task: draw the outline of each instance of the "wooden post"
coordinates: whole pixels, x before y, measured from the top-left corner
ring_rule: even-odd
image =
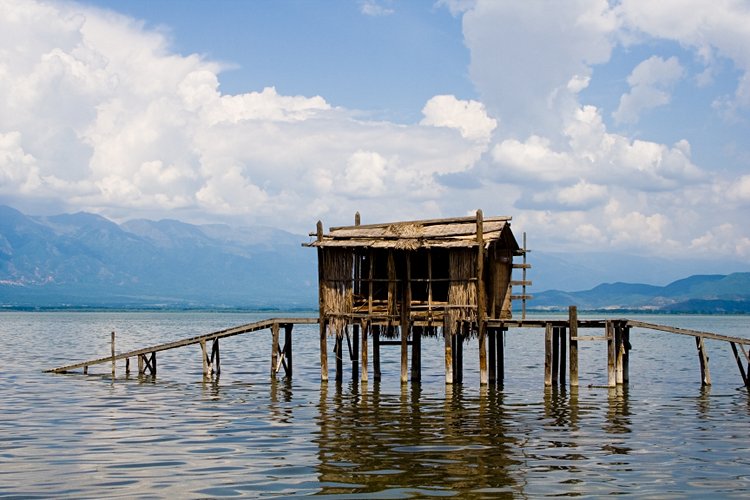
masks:
[[[219,376],[221,371],[220,362],[220,358],[219,339],[215,338],[213,341],[212,346],[211,360],[212,372]]]
[[[138,372],[139,376],[144,374],[144,355],[139,353],[138,358]]]
[[[497,371],[496,376],[497,384],[502,387],[504,380],[504,339],[507,328],[501,328],[497,331],[498,337],[496,340],[496,346],[497,352],[496,356],[497,366]]]
[[[336,332],[335,342],[334,346],[335,360],[336,368],[335,379],[337,383],[341,383],[343,379],[343,339],[339,332]]]
[[[558,327],[559,331],[558,342],[559,340],[559,386],[564,387],[566,383],[566,352],[567,332],[565,327]]]
[[[703,337],[695,337],[696,346],[698,351],[700,365],[701,375],[701,385],[706,386],[711,385],[711,380],[709,366],[709,358],[706,351]]]
[[[486,302],[484,276],[484,249],[483,226],[483,214],[481,210],[477,210],[476,215],[477,264],[476,268],[477,280],[477,320],[479,351],[479,359],[480,385],[488,385],[487,355],[486,324]]]
[[[128,356],[125,361],[125,370],[126,376],[129,375],[130,375],[130,359]]]
[[[607,342],[607,363],[608,383],[608,387],[616,387],[616,361],[615,338],[615,328],[612,320],[607,320],[605,323],[605,327]]]
[[[615,337],[616,359],[616,384],[621,385],[624,383],[624,368],[625,346],[623,341],[624,327],[620,321],[615,324]]]
[[[272,339],[271,371],[270,373],[272,378],[275,377],[277,368],[279,352],[279,323],[274,323],[271,325]]]
[[[200,345],[202,357],[202,362],[203,376],[207,378],[210,374],[211,369],[208,355],[205,340],[201,339],[200,341]],[[140,362],[140,357],[139,360]]]
[[[578,387],[579,383],[578,364],[578,331],[577,306],[569,306],[569,344],[570,358],[569,363],[570,387]]]
[[[380,353],[380,341],[381,325],[372,325],[373,357],[373,379],[377,382],[381,380]]]
[[[111,357],[112,359],[111,364],[112,364],[111,368],[111,372],[113,379],[115,376],[115,370],[116,366],[115,359],[115,333],[113,330],[111,333]]]
[[[630,342],[630,326],[624,325],[622,335],[622,341],[624,349],[623,354],[622,362],[623,380],[623,384],[629,384],[629,355],[631,347]]]
[[[362,326],[361,351],[361,362],[362,366],[361,373],[361,382],[365,383],[368,382],[368,343],[367,341],[368,337],[368,333],[371,327],[369,318]]]
[[[445,360],[445,381],[446,385],[451,385],[454,383],[453,362],[453,351],[452,346],[453,342],[450,328],[449,327],[449,318],[446,311],[443,318],[443,328]]]
[[[552,386],[552,337],[553,337],[551,324],[548,322],[545,326],[545,359],[544,386]]]
[[[328,381],[328,367],[327,344],[327,332],[328,324],[327,317],[325,313],[324,290],[325,284],[324,284],[323,255],[323,249],[319,247],[317,252],[318,254],[318,269],[319,291],[319,332],[320,354],[321,376],[321,381]],[[317,242],[322,242],[323,238],[323,225],[321,221],[318,221],[316,226],[317,238]]]
[[[738,350],[736,345],[734,342],[730,342],[731,347],[733,351],[743,382],[746,387],[750,388],[750,381],[744,367],[744,361],[740,358]]]
[[[414,326],[412,329],[412,348],[411,371],[411,382],[421,382],[421,340],[423,327]]]
[[[488,377],[490,385],[496,383],[496,345],[497,329],[493,328],[487,328],[488,346],[488,371],[489,369]]]
[[[352,351],[351,355],[352,367],[352,380],[356,382],[359,378],[359,350],[360,330],[360,326],[357,322],[352,325]]]
[[[551,384],[556,387],[559,383],[559,370],[560,372],[559,359],[560,331],[559,327],[553,326],[552,329],[552,337],[551,341],[552,343],[551,348],[552,352],[551,369]]]
[[[408,338],[411,328],[410,314],[411,292],[411,282],[410,253],[405,253],[406,274],[403,285],[401,312],[401,322],[400,326],[401,334],[401,373],[400,380],[403,385],[408,381]]]
[[[293,346],[292,337],[293,327],[293,323],[289,323],[284,325],[285,331],[285,340],[284,351],[286,366],[286,376],[291,379],[293,375],[293,352],[292,354]]]

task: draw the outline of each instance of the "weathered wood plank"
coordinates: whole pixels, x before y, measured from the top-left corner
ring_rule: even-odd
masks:
[[[737,344],[750,345],[750,338],[746,338],[736,337],[688,329],[650,323],[634,320],[627,320],[627,324],[632,327],[637,327],[684,335],[696,337],[702,337],[706,339],[719,340]]]

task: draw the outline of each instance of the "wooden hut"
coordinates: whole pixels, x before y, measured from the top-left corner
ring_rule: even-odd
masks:
[[[479,210],[475,217],[426,220],[360,225],[358,213],[353,226],[333,227],[325,234],[319,221],[313,241],[306,245],[318,249],[321,360],[321,376],[324,381],[328,378],[327,336],[336,338],[337,378],[341,378],[342,344],[346,338],[353,366],[358,363],[360,329],[362,333],[362,379],[367,380],[367,339],[373,338],[374,377],[379,378],[379,351],[381,345],[401,344],[401,381],[407,381],[408,345],[412,346],[412,380],[420,378],[421,339],[422,335],[441,335],[445,338],[446,382],[452,383],[461,358],[461,346],[464,338],[478,338],[480,350],[480,379],[487,384],[486,319],[509,319],[511,315],[513,256],[524,255],[510,228],[510,217],[484,217]],[[350,327],[354,335],[353,341],[349,338]],[[460,381],[460,372],[454,379]]]

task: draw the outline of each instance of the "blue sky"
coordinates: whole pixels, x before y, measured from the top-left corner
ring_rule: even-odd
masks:
[[[263,224],[307,233],[319,218],[327,225],[347,224],[358,210],[365,222],[463,215],[482,207],[485,214],[513,215],[515,230],[528,232],[533,247],[553,251],[593,250],[750,263],[750,3],[738,0],[647,0],[503,1],[484,0],[248,1],[106,1],[0,0],[0,202],[37,214],[87,210],[120,221],[135,218],[174,218],[197,223]]]

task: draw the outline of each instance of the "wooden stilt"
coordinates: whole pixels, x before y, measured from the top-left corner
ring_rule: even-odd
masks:
[[[212,370],[212,374],[220,375],[221,371],[220,355],[219,342],[219,338],[214,338],[212,345],[211,362]]]
[[[616,360],[616,384],[621,385],[624,383],[624,365],[625,345],[623,341],[624,326],[619,321],[615,325],[615,338]]]
[[[144,374],[144,355],[139,353],[138,358],[138,372],[139,376]]]
[[[748,375],[745,370],[744,363],[747,360],[742,360],[740,356],[736,345],[734,342],[730,342],[731,347],[733,351],[743,382],[746,387],[750,388],[750,380],[748,380]]]
[[[284,325],[285,331],[285,341],[284,350],[285,364],[286,376],[291,379],[293,375],[293,344],[292,340],[293,324],[289,323]]]
[[[352,369],[352,380],[355,381],[359,380],[359,351],[360,329],[360,325],[356,323],[352,325],[352,351],[351,355]]]
[[[423,327],[412,327],[412,338],[411,369],[411,382],[420,382],[421,378],[421,340],[423,329]]]
[[[454,382],[454,372],[453,349],[454,341],[450,332],[448,315],[446,313],[444,317],[443,329],[445,360],[445,381],[446,385],[452,385]]]
[[[552,349],[551,370],[551,385],[556,386],[559,384],[559,370],[560,372],[559,360],[560,328],[553,326],[552,328],[551,351]]]
[[[476,215],[477,264],[476,272],[477,284],[477,324],[478,334],[480,385],[488,385],[487,353],[486,324],[487,305],[484,274],[484,247],[483,224],[483,214],[481,210],[477,210]]]
[[[496,357],[497,367],[496,378],[498,386],[502,387],[504,383],[504,340],[506,328],[502,328],[497,330],[496,348]]]
[[[272,378],[276,376],[279,354],[279,323],[273,323],[271,327],[272,337],[271,369],[270,373]]]
[[[372,327],[373,355],[373,379],[377,382],[381,380],[380,353],[380,341],[381,325],[373,325]]]
[[[490,384],[494,384],[496,381],[496,345],[497,329],[493,328],[487,328],[488,350],[488,380]]]
[[[570,378],[569,382],[571,387],[576,387],[579,385],[578,362],[578,331],[577,306],[569,306],[569,352],[570,350],[569,372]]]
[[[111,374],[114,379],[115,376],[116,367],[115,358],[115,333],[113,330],[111,333],[111,355],[112,359],[111,364]]]
[[[361,349],[361,382],[368,382],[368,334],[371,328],[369,320],[363,324],[362,328]]]
[[[700,365],[701,375],[701,385],[706,386],[711,385],[711,380],[709,366],[709,358],[705,346],[703,337],[695,337],[696,346],[698,351]]]
[[[84,366],[83,368],[83,372],[84,374],[88,374],[88,366]]]
[[[622,374],[623,372],[622,380],[625,385],[629,384],[629,355],[631,347],[630,342],[630,326],[624,325],[622,333],[623,354],[622,361]]]
[[[325,313],[324,292],[324,276],[322,264],[323,262],[323,249],[319,247],[317,251],[318,257],[318,273],[319,295],[319,333],[320,355],[321,381],[328,381],[328,365],[327,338],[328,320]],[[323,222],[319,220],[316,225],[317,241],[320,242],[323,240]]]
[[[615,330],[613,322],[608,319],[605,323],[606,336],[607,340],[607,357],[608,387],[616,387],[616,361],[615,338]]]
[[[327,343],[327,325],[325,320],[322,316],[320,319],[320,330],[319,334],[320,338],[320,352],[321,374],[321,381],[328,381],[328,366]]]
[[[125,370],[126,376],[129,375],[130,375],[130,359],[128,356],[125,361]]]
[[[200,340],[200,346],[201,350],[203,377],[209,377],[211,370],[210,361],[207,350],[205,340]]]
[[[334,347],[336,370],[335,377],[336,383],[341,383],[343,380],[343,331],[341,335],[337,332],[336,334]]]
[[[460,329],[455,336],[456,340],[456,348],[454,352],[454,356],[456,360],[456,367],[454,375],[455,379],[457,383],[462,384],[463,382],[463,347],[465,337],[463,331]],[[468,323],[464,323],[464,329],[468,327]]]
[[[559,331],[558,339],[559,345],[559,378],[558,382],[561,387],[565,387],[566,383],[566,371],[567,351],[566,347],[567,339],[567,332],[565,327],[558,327]]]
[[[552,386],[552,359],[553,355],[552,350],[552,336],[553,336],[551,323],[547,323],[545,326],[545,361],[544,386]]]
[[[408,344],[409,326],[408,321],[403,321],[400,327],[401,340],[401,352],[400,363],[401,367],[400,380],[402,384],[406,383],[408,380]]]

